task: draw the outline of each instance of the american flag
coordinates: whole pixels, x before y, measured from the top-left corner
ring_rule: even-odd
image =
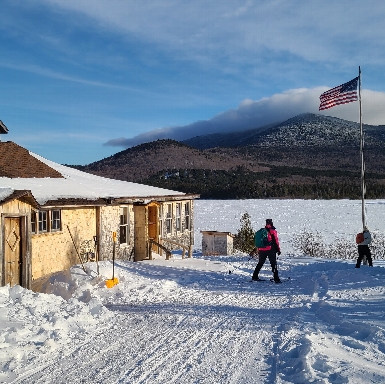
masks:
[[[328,109],[337,105],[349,103],[358,100],[357,91],[357,86],[359,78],[358,76],[352,80],[348,82],[331,89],[321,94],[320,99],[320,103],[319,110],[323,110]]]

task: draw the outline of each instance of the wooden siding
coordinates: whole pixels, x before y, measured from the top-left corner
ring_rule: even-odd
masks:
[[[120,206],[105,206],[100,208],[100,228],[99,251],[99,256],[100,260],[108,260],[112,259],[113,249],[113,245],[112,232],[116,232],[119,236],[120,213]],[[118,238],[118,245],[119,243],[119,237]]]
[[[149,234],[158,241],[160,237],[185,245],[186,247],[193,246],[194,200],[180,200],[159,203],[153,202],[148,205],[121,204],[129,210],[129,231],[127,244],[119,245],[120,221],[120,205],[114,205],[95,207],[57,207],[61,212],[61,230],[36,234],[31,234],[31,213],[34,209],[31,205],[16,198],[0,205],[0,212],[2,227],[0,234],[0,283],[4,285],[4,219],[8,217],[19,217],[22,229],[23,279],[27,288],[31,286],[32,281],[59,271],[67,269],[76,264],[81,264],[75,246],[80,253],[81,242],[85,240],[93,240],[94,235],[98,235],[99,253],[99,260],[112,260],[113,247],[112,232],[116,232],[118,236],[118,241],[116,249],[116,258],[127,259],[135,251],[134,260],[138,261],[148,259]],[[166,228],[167,204],[172,204],[172,231],[168,234]],[[177,203],[181,204],[180,218],[181,222],[181,231],[176,231],[176,212],[175,208]],[[190,229],[185,227],[185,203],[190,205]],[[178,248],[175,244],[163,242],[167,248],[174,250]],[[159,219],[163,221],[163,227],[159,225]],[[72,235],[75,245],[68,230],[67,224]],[[164,212],[161,218],[159,212]]]
[[[66,225],[68,225],[78,250],[82,241],[92,239],[96,234],[96,208],[72,208],[70,209],[61,209],[62,226],[62,230],[57,232],[50,232],[42,234],[32,235],[32,277],[34,280],[48,274],[70,268],[73,264],[79,264],[80,262],[69,232]]]

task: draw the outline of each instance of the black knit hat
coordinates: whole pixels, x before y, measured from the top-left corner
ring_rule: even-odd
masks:
[[[273,226],[273,222],[272,219],[266,219],[266,225],[270,225]]]

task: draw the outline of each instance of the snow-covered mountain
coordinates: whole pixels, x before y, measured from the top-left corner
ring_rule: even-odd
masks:
[[[361,164],[360,159],[360,128],[358,123],[321,115],[307,113],[299,115],[281,123],[241,132],[211,134],[190,139],[182,143],[171,140],[160,140],[127,149],[100,161],[78,168],[84,171],[111,178],[136,182],[179,191],[199,194],[205,198],[254,198],[269,197],[346,198],[358,198],[360,191]],[[373,126],[365,125],[365,156],[367,188],[368,198],[385,198],[385,126]]]
[[[183,141],[187,145],[200,149],[205,149],[219,147],[244,147],[250,146],[282,148],[315,147],[323,148],[328,147],[332,148],[339,147],[359,147],[360,139],[360,128],[358,123],[332,117],[315,114],[307,113],[299,115],[280,123],[263,127],[240,132],[210,134],[210,135],[199,136]],[[385,148],[385,125],[378,126],[364,125],[365,139],[365,145],[371,146]]]

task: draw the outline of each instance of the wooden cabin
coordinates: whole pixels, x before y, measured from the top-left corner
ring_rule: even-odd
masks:
[[[66,269],[83,261],[90,248],[94,251],[93,256],[101,260],[111,259],[114,247],[118,258],[137,261],[149,259],[154,251],[167,257],[170,251],[179,247],[191,251],[194,240],[193,232],[194,200],[200,196],[155,187],[105,178],[93,175],[49,161],[12,142],[0,142],[0,217],[1,221],[0,242],[0,285],[18,284],[29,289],[34,280],[58,271]],[[115,247],[113,236],[114,231],[116,235]]]

